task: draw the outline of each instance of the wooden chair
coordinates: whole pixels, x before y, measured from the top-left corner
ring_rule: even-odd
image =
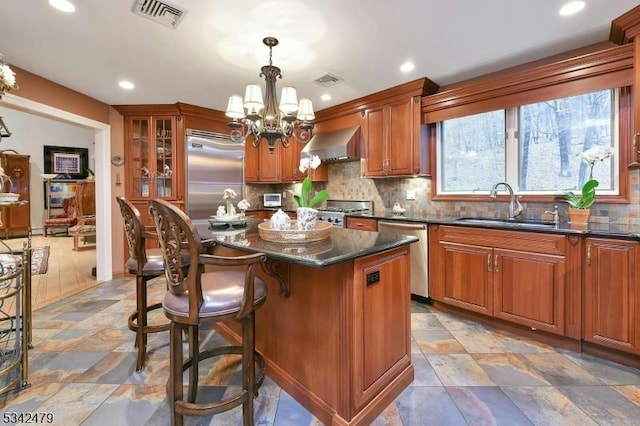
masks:
[[[56,214],[47,219],[45,219],[43,223],[44,227],[44,236],[47,237],[49,229],[56,228],[64,228],[67,233],[69,232],[69,228],[73,226],[77,223],[76,212],[77,199],[75,195],[64,199],[62,205],[63,213]]]
[[[154,226],[149,228],[143,224],[139,210],[131,203],[123,197],[116,197],[123,217],[125,233],[127,238],[129,253],[129,258],[125,263],[125,269],[131,274],[136,275],[136,310],[128,318],[128,328],[136,333],[136,346],[138,350],[138,355],[136,365],[136,372],[143,369],[146,357],[147,334],[165,331],[169,330],[169,322],[152,326],[148,326],[148,315],[150,311],[161,308],[162,304],[158,303],[147,305],[147,281],[164,274],[164,262],[160,248],[150,249],[145,248],[146,239],[157,239]]]
[[[202,416],[221,413],[243,404],[243,422],[245,426],[253,425],[253,400],[264,378],[265,363],[263,357],[255,351],[255,311],[265,302],[267,291],[264,282],[255,275],[255,268],[267,259],[260,253],[236,257],[227,257],[205,254],[205,247],[215,245],[211,240],[204,244],[191,221],[180,209],[165,201],[157,199],[151,201],[150,210],[154,220],[164,258],[165,272],[168,282],[168,290],[163,300],[164,313],[170,320],[170,374],[167,390],[173,425],[183,425],[183,415]],[[242,355],[242,391],[232,396],[213,402],[195,402],[198,389],[198,363],[204,359],[229,354]],[[203,350],[199,349],[198,330],[200,325],[231,320],[237,320],[242,326],[242,346],[224,346]],[[189,359],[183,361],[182,335],[185,330],[187,334]],[[189,369],[188,399],[184,400],[183,371]],[[188,251],[191,262],[186,272],[182,260],[184,250]],[[205,265],[216,265],[215,272],[204,272]]]
[[[76,213],[77,223],[68,229],[69,234],[73,237],[73,250],[77,251],[81,248],[79,243],[81,238],[85,239],[88,237],[96,235],[96,219],[95,214],[87,214],[85,199],[87,194],[85,194],[87,187],[84,183],[81,183],[76,186],[76,200],[77,198]],[[84,248],[95,248],[95,244],[86,244],[81,247]]]

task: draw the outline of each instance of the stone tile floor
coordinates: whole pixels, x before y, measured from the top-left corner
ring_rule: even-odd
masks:
[[[375,420],[374,425],[478,425],[483,424],[526,425],[640,425],[640,371],[594,357],[556,348],[494,329],[448,314],[437,312],[428,306],[414,302],[412,306],[412,353],[416,380]],[[29,352],[29,388],[4,396],[0,404],[0,420],[4,412],[52,412],[57,425],[169,425],[169,413],[165,398],[165,385],[168,374],[168,347],[166,333],[149,336],[149,359],[143,372],[135,373],[135,351],[132,332],[127,329],[126,317],[134,308],[134,286],[132,280],[120,279],[104,283],[90,290],[34,312],[34,349]],[[321,423],[274,383],[267,379],[256,401],[256,423],[262,425],[317,425]],[[237,390],[238,380],[231,367],[223,380],[202,382],[209,397]],[[241,425],[241,408],[229,412],[205,419],[187,418],[188,425]],[[215,332],[202,330],[206,343],[214,343],[220,338]],[[153,297],[159,298],[164,284],[156,279]]]

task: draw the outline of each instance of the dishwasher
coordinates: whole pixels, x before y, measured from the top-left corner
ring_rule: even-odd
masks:
[[[378,232],[415,236],[419,238],[418,242],[411,245],[410,259],[411,271],[411,292],[414,299],[425,302],[430,302],[429,291],[428,262],[428,240],[427,225],[422,223],[406,222],[396,220],[391,221],[378,221]]]

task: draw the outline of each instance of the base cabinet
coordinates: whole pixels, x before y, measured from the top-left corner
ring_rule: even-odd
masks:
[[[584,267],[584,340],[590,342],[627,352],[640,354],[640,284],[637,270],[640,265],[640,242],[599,238],[586,238],[586,257]]]
[[[578,303],[579,275],[567,274],[566,260],[569,247],[565,236],[533,233],[446,226],[430,227],[430,263],[431,297],[437,301],[555,334],[566,335],[565,307],[569,292],[572,302]]]

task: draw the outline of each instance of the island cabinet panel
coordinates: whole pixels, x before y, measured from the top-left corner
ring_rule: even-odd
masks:
[[[278,280],[263,270],[257,273],[267,284],[268,295],[265,304],[256,311],[256,348],[264,357],[267,364],[267,375],[292,397],[316,416],[323,424],[358,425],[370,425],[413,379],[414,373],[410,358],[410,325],[409,246],[404,246],[376,254],[320,268],[283,261],[274,261],[269,268],[273,268],[288,281],[290,292],[288,296],[280,295]],[[215,327],[224,337],[233,342],[240,342],[241,331],[235,322]],[[213,253],[224,255],[240,255],[245,253],[232,248],[216,246]],[[372,273],[379,277],[367,286],[367,276]]]
[[[482,229],[469,227],[443,226],[430,226],[430,275],[431,297],[437,301],[504,320],[555,334],[563,335],[578,339],[581,333],[578,326],[580,310],[572,305],[579,305],[580,295],[580,275],[577,261],[580,245],[570,244],[567,236],[538,233]],[[569,263],[574,267],[568,268]]]
[[[354,339],[354,396],[356,400],[356,407],[362,407],[373,399],[388,383],[387,373],[395,374],[409,364],[410,344],[410,300],[409,293],[410,273],[408,257],[409,249],[405,247],[392,253],[376,255],[356,260],[354,288],[355,294],[355,319],[353,331]]]
[[[637,270],[640,265],[640,244],[636,242],[601,238],[586,238],[586,260],[584,268],[584,340],[627,352],[640,354],[640,285]]]

